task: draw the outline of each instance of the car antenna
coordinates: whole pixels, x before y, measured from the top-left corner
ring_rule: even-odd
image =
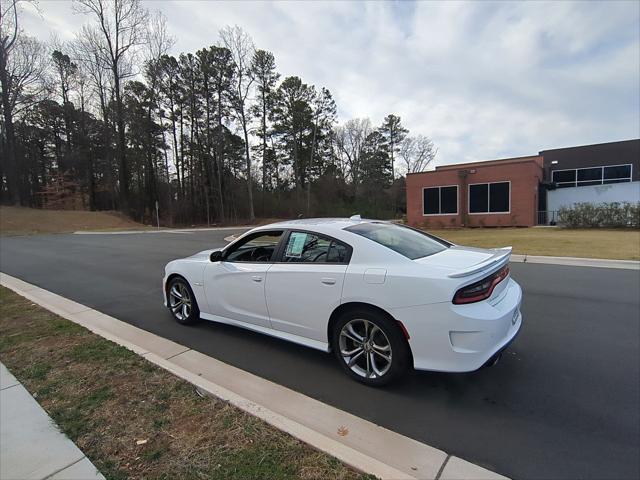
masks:
[[[356,221],[360,221],[362,220],[361,215],[357,214],[356,215],[352,215],[349,219],[349,220]]]

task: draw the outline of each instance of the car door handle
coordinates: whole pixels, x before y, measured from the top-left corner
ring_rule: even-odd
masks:
[[[263,277],[258,275],[255,275],[250,278],[255,282],[261,282],[263,279]]]
[[[323,277],[321,280],[322,283],[328,285],[334,285],[336,282],[337,281],[333,278]]]

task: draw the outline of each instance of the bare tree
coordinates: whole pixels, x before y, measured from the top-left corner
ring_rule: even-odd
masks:
[[[129,201],[129,172],[126,154],[126,146],[124,112],[122,96],[123,90],[123,80],[129,73],[131,56],[135,54],[135,50],[147,40],[146,31],[148,13],[146,9],[142,7],[139,0],[74,0],[74,5],[77,11],[94,17],[96,25],[83,27],[81,34],[97,54],[101,63],[110,69],[113,79],[113,87],[116,105],[117,147],[117,155],[119,163],[120,197],[122,210],[127,210]]]
[[[249,123],[247,101],[255,78],[251,75],[251,63],[255,50],[251,37],[238,25],[233,27],[227,26],[221,30],[220,36],[225,47],[231,52],[235,68],[235,76],[231,98],[232,108],[244,134],[247,183],[250,221],[255,219],[253,200],[252,175],[252,163],[250,154],[249,135]]]
[[[168,53],[171,48],[175,45],[175,38],[169,33],[167,25],[167,19],[161,11],[158,10],[151,13],[148,17],[148,23],[145,31],[146,41],[146,48],[144,53],[145,57],[145,63],[156,62],[162,57]]]
[[[434,159],[437,153],[437,149],[431,139],[423,135],[419,135],[404,138],[400,145],[399,154],[404,163],[405,173],[414,173],[424,171]]]
[[[71,59],[67,52],[71,47],[60,40],[55,36],[50,45],[53,51],[51,56],[55,72],[60,95],[62,102],[64,117],[66,142],[65,142],[67,156],[71,150],[72,135],[71,132],[71,116],[70,93],[77,85],[78,66]]]
[[[71,45],[72,56],[75,62],[79,65],[80,71],[86,74],[93,93],[98,99],[99,103],[99,108],[103,119],[107,124],[106,109],[108,101],[109,91],[112,88],[108,78],[108,66],[104,63],[99,51],[93,46],[99,42],[84,35],[78,35],[75,40]]]
[[[87,102],[91,95],[91,77],[88,72],[78,68],[74,78],[77,90],[78,101],[80,110],[80,135],[79,146],[81,150],[86,157],[86,167],[87,185],[89,193],[89,208],[92,212],[96,207],[96,191],[95,168],[95,161],[93,151],[90,147],[87,137]]]
[[[156,110],[160,110],[157,93],[161,75],[160,61],[169,51],[175,43],[175,39],[168,33],[166,17],[159,11],[154,11],[148,18],[148,23],[145,32],[146,37],[144,54],[145,73],[150,97],[147,108],[147,119],[148,125],[152,125],[152,118]],[[146,172],[145,179],[147,183],[147,194],[148,208],[152,211],[154,202],[159,200],[158,195],[156,172],[153,161],[153,150],[151,146],[153,142],[153,129],[148,128],[147,133]],[[169,177],[168,161],[165,161],[165,172]],[[169,195],[169,204],[171,201],[171,195]]]
[[[354,195],[357,199],[359,192],[358,186],[361,180],[362,162],[362,153],[366,143],[367,138],[372,131],[371,123],[368,118],[360,119],[356,119],[348,120],[343,126],[337,127],[335,140],[339,151],[345,158],[349,171],[354,190]]]
[[[46,66],[44,46],[34,38],[24,35],[19,26],[18,5],[21,0],[1,0],[0,5],[0,85],[2,89],[0,93],[2,105],[2,131],[3,137],[7,180],[10,202],[20,205],[22,198],[19,182],[19,172],[16,154],[16,147],[14,123],[14,118],[36,101],[43,90],[43,78]]]

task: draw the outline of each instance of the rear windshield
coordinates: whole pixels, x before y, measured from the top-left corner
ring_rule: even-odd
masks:
[[[448,248],[451,244],[443,240],[437,238],[415,229],[401,225],[386,223],[363,223],[344,228],[346,230],[369,239],[399,253],[412,260],[432,255]]]

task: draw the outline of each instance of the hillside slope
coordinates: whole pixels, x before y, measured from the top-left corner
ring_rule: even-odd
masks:
[[[149,228],[129,219],[120,213],[103,211],[98,212],[65,210],[46,210],[18,207],[0,206],[0,235],[15,235],[45,233],[59,233],[86,230],[109,230],[142,229]]]

